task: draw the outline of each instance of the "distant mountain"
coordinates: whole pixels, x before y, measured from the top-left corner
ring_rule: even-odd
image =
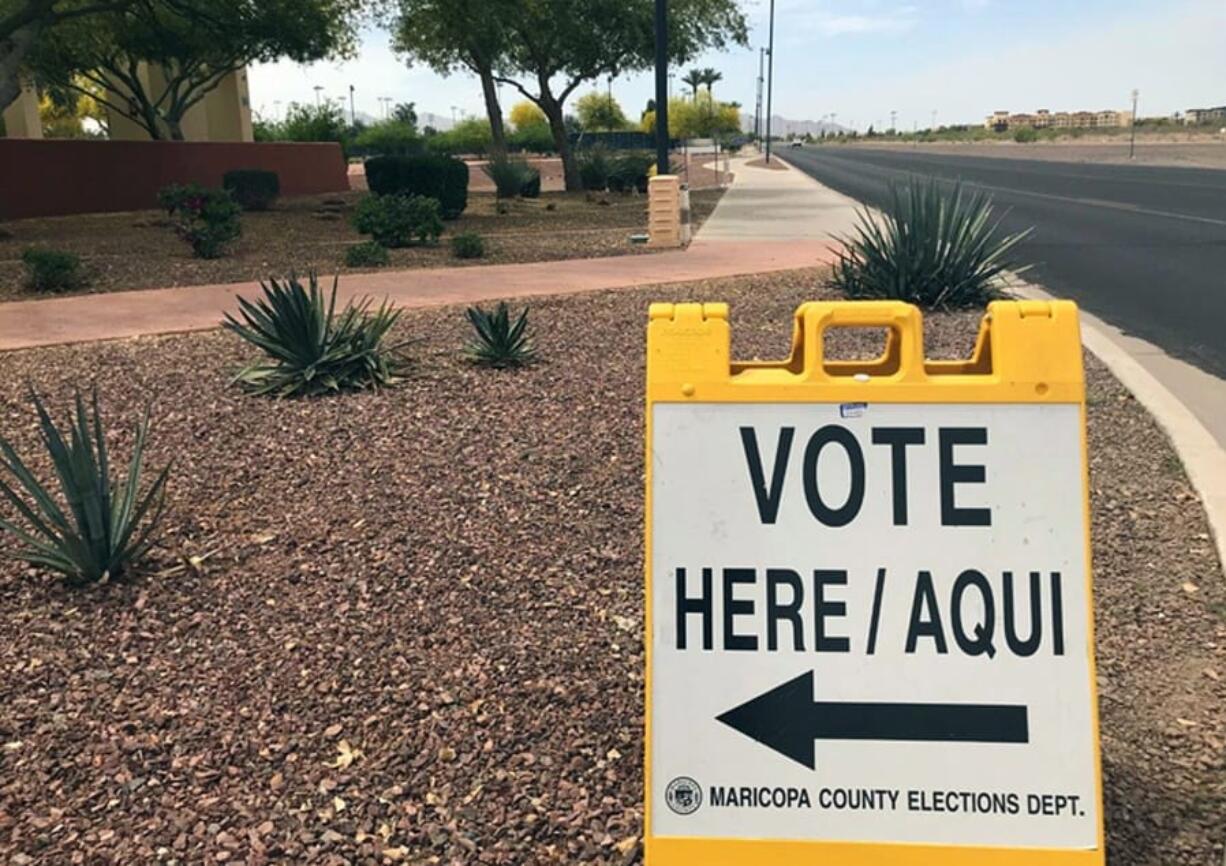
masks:
[[[814,136],[821,136],[824,131],[828,135],[836,135],[840,132],[849,133],[850,129],[837,124],[825,121],[795,120],[772,114],[770,123],[772,136],[785,137],[789,135],[803,136],[807,133]],[[746,132],[752,132],[754,128],[754,114],[742,112],[741,117],[742,130]],[[762,119],[761,133],[765,135],[765,119]]]

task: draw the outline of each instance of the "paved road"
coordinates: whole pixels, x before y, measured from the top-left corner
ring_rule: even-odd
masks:
[[[1226,170],[1141,166],[1097,165],[945,155],[823,146],[783,150],[780,155],[825,185],[868,204],[879,205],[886,199],[889,182],[915,175],[929,175],[986,190],[1007,213],[1003,226],[1011,232],[1034,226],[1036,230],[1019,249],[1019,258],[1036,264],[1027,277],[1057,295],[1072,298],[1104,320],[1213,375],[1226,379]]]

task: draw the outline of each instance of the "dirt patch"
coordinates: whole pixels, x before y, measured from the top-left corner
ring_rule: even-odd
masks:
[[[223,258],[212,260],[195,259],[166,222],[164,212],[151,211],[22,220],[4,225],[14,237],[0,241],[0,301],[40,296],[25,289],[21,252],[27,246],[55,248],[79,254],[89,277],[88,291],[98,292],[249,281],[292,271],[357,272],[342,265],[346,248],[365,239],[350,226],[349,213],[363,193],[283,199],[270,211],[243,214],[243,235]],[[629,234],[646,230],[646,196],[634,194],[550,193],[536,199],[505,202],[506,213],[500,213],[493,194],[473,193],[463,216],[449,223],[439,245],[391,250],[390,268],[438,267],[555,260],[645,253],[646,247],[629,243]],[[486,239],[486,256],[476,260],[458,260],[451,255],[450,237],[462,232],[477,232]],[[692,217],[698,225],[711,213],[723,190],[711,189],[692,192]]]
[[[731,301],[736,356],[778,357],[786,351],[795,304],[820,295],[818,270],[532,301],[542,364],[520,372],[477,371],[458,359],[468,328],[458,308],[406,312],[402,329],[418,339],[419,374],[398,390],[314,401],[275,402],[244,397],[226,384],[227,373],[250,353],[220,331],[0,354],[0,428],[30,453],[38,437],[24,393],[27,379],[62,406],[72,384],[96,375],[113,428],[127,430],[151,394],[155,400],[151,461],[175,460],[167,533],[148,574],[123,584],[77,593],[11,563],[0,574],[0,860],[45,863],[247,862],[254,863],[626,864],[633,862],[642,819],[642,386],[646,305],[655,299]],[[1092,358],[1088,363],[1096,608],[1110,863],[1212,866],[1220,862],[1226,798],[1226,589],[1200,508],[1165,437],[1127,392]],[[974,316],[934,315],[927,319],[930,355],[964,354],[974,340]],[[182,556],[206,557],[199,571],[182,568]]]
[[[763,156],[746,163],[746,167],[776,171],[784,171],[788,170],[787,166],[777,160],[773,160],[768,163]]]

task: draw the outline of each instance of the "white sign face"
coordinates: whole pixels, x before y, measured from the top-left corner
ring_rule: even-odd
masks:
[[[1015,404],[661,404],[654,405],[652,437],[652,584],[651,769],[652,835],[1091,849],[1097,845],[1096,731],[1092,700],[1080,406]]]

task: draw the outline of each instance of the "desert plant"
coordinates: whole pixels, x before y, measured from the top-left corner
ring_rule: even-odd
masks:
[[[535,360],[536,352],[528,331],[528,311],[526,307],[512,324],[508,305],[504,300],[492,313],[476,306],[467,308],[467,316],[476,333],[476,337],[469,343],[467,354],[471,361],[482,365],[501,368],[522,366]]]
[[[469,178],[468,167],[462,160],[435,155],[417,156],[380,156],[367,159],[364,164],[368,186],[372,192],[382,195],[395,194],[428,196],[439,201],[441,216],[445,219],[456,219],[466,209]]]
[[[354,226],[361,234],[369,234],[377,244],[390,248],[400,248],[411,244],[437,241],[443,230],[438,200],[424,196],[395,194],[391,195],[370,195],[363,198],[355,209],[352,220]]]
[[[1013,137],[1014,141],[1018,143],[1033,143],[1039,140],[1039,134],[1037,130],[1032,127],[1020,127],[1014,132]]]
[[[204,188],[193,184],[185,186],[173,185],[160,191],[159,199],[174,221],[175,232],[189,244],[197,257],[210,259],[220,257],[226,244],[241,234],[240,207],[227,190]]]
[[[1027,268],[1010,259],[1014,249],[1032,230],[1011,234],[1001,232],[1001,218],[994,219],[990,197],[980,192],[965,194],[959,182],[945,192],[933,178],[923,182],[915,178],[904,186],[891,185],[889,202],[879,216],[864,210],[859,213],[856,235],[845,239],[832,272],[831,284],[852,299],[899,299],[928,308],[959,308],[981,306],[1004,294],[1001,284],[1005,272],[1023,273]]]
[[[451,241],[452,250],[455,257],[464,259],[484,257],[485,250],[483,238],[475,232],[466,232],[454,236]]]
[[[654,155],[643,151],[628,151],[618,155],[611,160],[607,181],[608,190],[616,192],[628,192],[636,190],[643,194],[647,192],[649,173],[655,161]]]
[[[80,258],[75,254],[58,250],[31,247],[23,250],[21,258],[26,271],[26,286],[34,291],[53,292],[72,290],[84,285],[85,280],[81,270]]]
[[[14,536],[21,545],[12,557],[63,575],[72,585],[102,582],[122,577],[148,550],[163,513],[169,466],[162,469],[142,493],[141,478],[148,427],[148,410],[136,429],[127,476],[112,480],[104,426],[95,389],[89,412],[79,391],[75,398],[75,416],[70,416],[67,437],[59,430],[39,396],[31,390],[42,440],[58,479],[59,497],[39,481],[8,440],[0,436],[0,493],[15,509],[22,522],[0,518],[0,528]]]
[[[277,172],[259,169],[238,169],[225,172],[222,184],[244,211],[262,211],[268,209],[280,194],[279,179]]]
[[[579,172],[582,185],[585,190],[594,191],[601,191],[607,189],[611,172],[613,168],[612,161],[606,151],[600,147],[593,147],[581,153],[579,157]]]
[[[330,295],[326,295],[312,272],[306,288],[296,277],[260,283],[264,296],[253,301],[238,297],[241,320],[228,312],[222,326],[263,351],[269,359],[247,365],[237,373],[233,380],[252,393],[287,397],[391,386],[407,371],[409,363],[402,350],[406,343],[387,345],[384,341],[401,314],[385,302],[372,312],[370,299],[349,302],[338,314],[336,310],[337,279],[333,283]]]
[[[522,195],[526,197],[539,197],[540,175],[538,170],[528,164],[525,160],[502,158],[491,160],[483,166],[484,173],[495,183],[497,198],[510,198]],[[525,190],[532,192],[535,181],[535,195],[525,194]]]
[[[350,246],[346,249],[345,258],[345,264],[349,267],[379,267],[389,264],[389,257],[388,250],[380,244],[374,241],[367,241]]]

